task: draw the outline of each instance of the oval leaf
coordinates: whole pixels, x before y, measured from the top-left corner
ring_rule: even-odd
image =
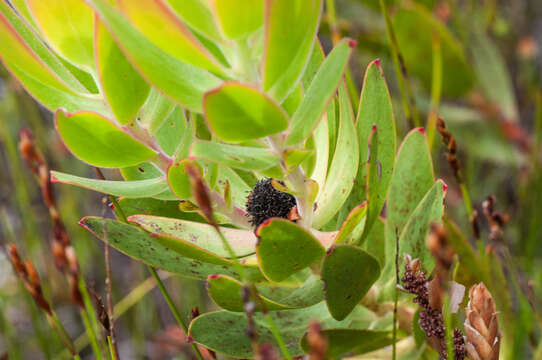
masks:
[[[286,219],[272,218],[263,223],[257,230],[257,235],[259,239],[256,249],[260,267],[265,276],[273,281],[281,281],[295,273],[309,266],[324,255],[325,249],[311,233]]]
[[[240,142],[258,138],[277,133],[286,129],[288,125],[288,119],[286,114],[277,104],[260,92],[248,86],[237,83],[226,83],[204,95],[204,113],[211,129],[218,138],[230,142]]]
[[[110,167],[114,168],[132,166],[151,159],[156,156],[155,152],[137,141],[125,133],[115,126],[105,118],[97,114],[89,112],[80,112],[69,114],[60,110],[55,113],[55,120],[58,131],[64,142],[73,154],[82,160],[92,165],[100,167]]]
[[[96,23],[94,43],[96,56],[96,66],[101,84],[101,89],[107,100],[115,117],[119,123],[124,124],[131,122],[146,99],[149,93],[150,87],[140,76],[135,70],[118,47],[103,24],[97,18]]]
[[[336,245],[329,249],[324,259],[322,267],[322,276],[325,286],[326,303],[330,312],[335,319],[340,320],[344,319],[350,313],[366,294],[372,285],[380,277],[380,265],[376,259],[364,251],[357,247],[349,245]]]
[[[243,284],[239,281],[224,275],[212,275],[208,277],[206,286],[208,293],[211,298],[217,305],[226,310],[236,312],[243,312],[245,303],[242,298]],[[258,294],[258,299],[255,301],[256,305],[256,311],[264,311],[283,310],[288,308],[276,303]]]
[[[224,35],[230,39],[238,39],[246,37],[260,28],[263,23],[264,1],[258,0],[213,0],[212,2],[214,6],[216,17]]]

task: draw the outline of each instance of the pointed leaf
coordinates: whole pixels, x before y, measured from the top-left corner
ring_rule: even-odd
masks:
[[[282,102],[290,92],[300,78],[309,58],[315,40],[322,7],[322,0],[276,0],[265,2],[265,47],[262,67],[263,79],[263,89],[271,95],[277,101]],[[284,26],[288,23],[292,26]]]
[[[77,0],[51,0],[47,1],[35,0],[26,0],[33,17],[38,25],[48,44],[69,61],[89,71],[94,70],[93,34],[94,32],[94,16],[93,12],[83,1]]]
[[[164,0],[117,0],[122,11],[134,26],[148,39],[164,52],[176,58],[181,61],[195,66],[200,67],[215,73],[224,73],[223,67],[219,64],[169,7],[165,4]]]
[[[304,99],[291,119],[288,136],[286,140],[286,145],[294,145],[306,139],[317,125],[329,102],[333,96],[341,80],[350,55],[352,51],[352,43],[350,39],[345,39],[337,44],[321,65],[305,95]]]
[[[272,100],[257,90],[241,83],[226,83],[204,95],[204,112],[210,128],[217,137],[227,142],[240,142],[270,135],[285,130],[288,125],[288,119],[286,113]]]
[[[224,248],[221,240],[215,229],[210,225],[202,223],[170,218],[155,216],[139,215],[129,216],[129,221],[137,224],[147,231],[168,236],[174,239],[180,239],[186,242],[190,242],[219,256],[226,258],[230,257],[229,252]],[[228,228],[221,228],[222,233],[225,235],[237,256],[242,257],[255,253],[256,244],[256,236],[250,231]]]
[[[173,156],[180,147],[184,146],[188,147],[192,141],[192,130],[189,126],[183,110],[181,107],[176,107],[169,115],[155,134],[155,137],[162,150],[169,156]],[[188,145],[184,143],[188,141]]]
[[[245,208],[246,203],[248,195],[252,189],[234,170],[229,167],[225,166],[219,166],[217,183],[224,189],[226,182],[228,182],[230,189],[233,204],[241,208]]]
[[[326,302],[329,310],[333,317],[338,320],[344,319],[362,299],[380,275],[380,265],[376,259],[364,251],[357,247],[349,245],[334,245],[327,253],[324,259],[322,267],[322,276],[325,286]]]
[[[258,0],[212,0],[217,20],[225,36],[230,39],[240,39],[246,37],[260,28],[263,24],[264,1]]]
[[[273,281],[280,281],[285,279],[291,275],[309,266],[323,256],[325,252],[324,248],[313,235],[306,230],[288,220],[276,218],[273,218],[263,223],[257,230],[257,235],[259,238],[257,249],[258,262],[262,271],[266,277]]]
[[[151,159],[155,157],[156,153],[134,139],[112,124],[105,118],[97,114],[89,112],[79,112],[71,114],[59,110],[55,114],[55,120],[58,131],[64,142],[73,154],[82,160],[95,166],[104,167],[121,167],[132,166]]]
[[[264,170],[280,163],[280,156],[279,156],[267,149],[263,148],[246,147],[233,145],[224,144],[206,141],[195,141],[191,148],[190,154],[195,157],[215,162],[235,168],[245,170]]]
[[[396,132],[391,100],[379,60],[375,60],[367,66],[356,125],[360,147],[360,167],[356,179],[356,186],[360,189],[354,189],[353,193],[358,191],[365,201],[365,186],[368,200],[368,215],[363,237],[367,235],[380,213],[385,201],[394,166],[396,147]],[[371,144],[370,155],[374,157],[373,163],[369,162],[368,167],[361,165],[369,161],[369,137],[374,124],[378,133],[375,144]]]
[[[73,185],[100,192],[106,194],[117,196],[121,196],[129,198],[139,198],[150,197],[160,193],[167,189],[167,183],[165,177],[160,177],[144,180],[122,181],[99,180],[80,177],[55,171],[51,171],[51,177],[53,182],[59,182]]]
[[[314,154],[313,150],[307,149],[287,149],[284,153],[284,162],[287,170],[292,171],[311,156]]]
[[[119,205],[126,217],[129,217],[133,215],[148,215],[173,218],[197,222],[207,223],[199,214],[195,213],[182,212],[179,208],[179,201],[170,201],[151,198],[127,198],[123,197],[118,200]]]
[[[96,57],[96,67],[101,84],[101,88],[115,116],[119,123],[124,124],[131,122],[146,99],[149,93],[150,87],[140,76],[128,61],[100,20],[96,19],[95,27],[95,36],[94,41]]]
[[[79,223],[102,241],[107,241],[110,245],[119,251],[137,260],[147,264],[185,277],[197,279],[206,279],[209,275],[216,274],[224,274],[238,279],[239,275],[233,266],[210,264],[180,256],[179,254],[170,250],[154,240],[150,234],[132,225],[128,225],[114,220],[95,217],[85,217]],[[256,268],[245,268],[246,275],[254,281],[262,280],[263,278]]]
[[[335,152],[328,173],[326,182],[317,199],[317,209],[314,216],[313,227],[319,228],[326,224],[339,210],[347,198],[353,186],[354,179],[357,172],[359,156],[358,153],[358,143],[356,131],[354,123],[354,117],[346,87],[343,82],[339,89],[340,117],[339,132]]]
[[[185,164],[194,164],[194,162],[189,160],[183,160],[178,163],[174,164],[169,167],[167,176],[169,185],[172,192],[176,195],[181,199],[187,200],[192,198],[192,190],[191,183],[185,168]]]
[[[410,131],[404,139],[400,147],[396,158],[395,165],[388,191],[387,210],[386,236],[390,236],[394,238],[396,233],[401,234],[404,226],[408,220],[411,214],[423,197],[434,184],[433,169],[429,148],[423,128],[418,128]]]
[[[219,80],[214,76],[204,70],[184,62],[164,52],[145,37],[116,9],[111,6],[107,0],[85,0],[92,6],[112,35],[121,49],[140,74],[157,88],[182,105],[194,111],[201,111],[203,93],[219,85]]]

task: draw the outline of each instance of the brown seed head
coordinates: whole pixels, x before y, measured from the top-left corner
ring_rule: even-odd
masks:
[[[469,296],[470,300],[466,309],[466,319],[464,324],[466,336],[466,342],[465,347],[470,357],[474,360],[498,360],[500,347],[500,334],[498,330],[498,323],[495,303],[490,293],[483,283],[472,286],[469,292]]]
[[[312,360],[322,360],[327,359],[328,342],[322,331],[321,325],[317,321],[309,325],[307,336],[307,342],[310,349],[309,358]]]
[[[203,182],[201,174],[198,168],[194,163],[186,162],[184,166],[189,177],[191,184],[192,190],[192,194],[201,212],[208,222],[210,224],[216,227],[217,225],[214,219],[211,201],[209,195],[208,190],[204,182]]]

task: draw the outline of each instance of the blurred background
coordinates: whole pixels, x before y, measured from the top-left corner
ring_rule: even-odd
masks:
[[[467,191],[474,209],[482,213],[481,203],[491,194],[496,196],[498,210],[509,216],[500,245],[509,255],[505,275],[513,278],[518,295],[513,297],[517,334],[515,341],[517,359],[531,359],[539,337],[534,322],[540,320],[542,308],[542,66],[542,0],[326,0],[319,36],[326,51],[342,36],[358,41],[347,78],[351,93],[359,92],[366,66],[376,58],[380,58],[393,100],[399,139],[413,126],[426,126],[431,143],[436,174],[449,185],[445,214],[467,234],[471,234],[470,224],[460,188],[446,159],[446,150],[438,133],[431,130],[438,116],[442,117],[454,137]],[[44,292],[53,304],[70,335],[81,348],[88,343],[77,309],[72,303],[65,278],[56,268],[49,247],[51,227],[48,211],[42,201],[39,187],[20,156],[17,146],[20,129],[31,128],[37,145],[51,169],[84,176],[94,176],[93,170],[72,156],[64,147],[55,131],[51,114],[39,106],[0,64],[0,246],[13,241],[33,261],[41,277]],[[120,354],[123,359],[184,359],[189,357],[183,333],[178,327],[145,266],[111,250],[113,297],[118,318],[116,324]],[[4,251],[0,251],[0,360],[9,353],[9,359],[70,358],[29,295],[15,276]],[[77,224],[84,215],[110,215],[99,194],[66,185],[54,185],[60,213],[79,258],[82,276],[105,298],[105,269],[103,245]],[[211,308],[201,282],[163,275],[167,286],[182,315],[188,318],[191,309],[197,305],[203,313]],[[488,224],[481,222],[482,238],[488,238]],[[401,63],[394,63],[393,51],[400,53]],[[386,20],[393,29],[393,34],[386,30]]]

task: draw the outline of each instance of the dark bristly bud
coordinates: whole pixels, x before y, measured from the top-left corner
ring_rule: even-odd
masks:
[[[458,183],[463,183],[461,174],[459,161],[457,158],[457,152],[456,141],[453,135],[449,132],[443,119],[438,117],[437,124],[437,130],[440,134],[443,142],[447,149],[447,159],[449,164],[452,169]]]
[[[495,195],[489,195],[486,199],[482,204],[484,214],[489,222],[490,228],[490,233],[489,238],[493,241],[497,241],[501,239],[502,229],[509,219],[509,217],[507,214],[503,214],[495,209],[497,201]]]
[[[102,325],[107,335],[109,336],[111,329],[111,325],[109,317],[105,306],[102,297],[97,293],[92,284],[89,288],[89,291],[92,295],[94,297],[94,301],[96,306],[96,310],[98,317],[98,319]]]
[[[198,306],[196,306],[191,309],[191,320],[193,320],[197,318],[200,314]]]
[[[201,174],[197,166],[189,162],[185,162],[185,168],[191,182],[192,194],[203,216],[204,216],[208,223],[216,227],[218,226],[214,219],[211,200],[208,191],[207,187],[203,181]]]
[[[275,188],[272,183],[273,179],[270,178],[258,181],[248,197],[246,205],[246,211],[250,222],[253,226],[257,227],[269,218],[278,217],[288,219],[295,219],[299,216],[296,211],[292,213],[292,209],[296,206],[296,200],[293,195],[283,192]],[[283,182],[274,180],[277,184],[284,185]]]
[[[327,339],[324,335],[320,323],[316,322],[310,324],[308,329],[307,336],[307,342],[310,350],[309,353],[309,359],[314,360],[323,360],[327,359],[328,343]]]
[[[470,358],[474,360],[498,360],[500,347],[501,336],[498,329],[496,306],[491,294],[483,283],[472,286],[469,292],[469,302],[466,311],[466,319],[464,325],[465,326],[466,340],[465,348]]]
[[[455,360],[463,360],[467,357],[467,352],[465,346],[465,342],[464,337],[461,331],[457,328],[455,328],[454,331],[453,341],[454,345]]]

